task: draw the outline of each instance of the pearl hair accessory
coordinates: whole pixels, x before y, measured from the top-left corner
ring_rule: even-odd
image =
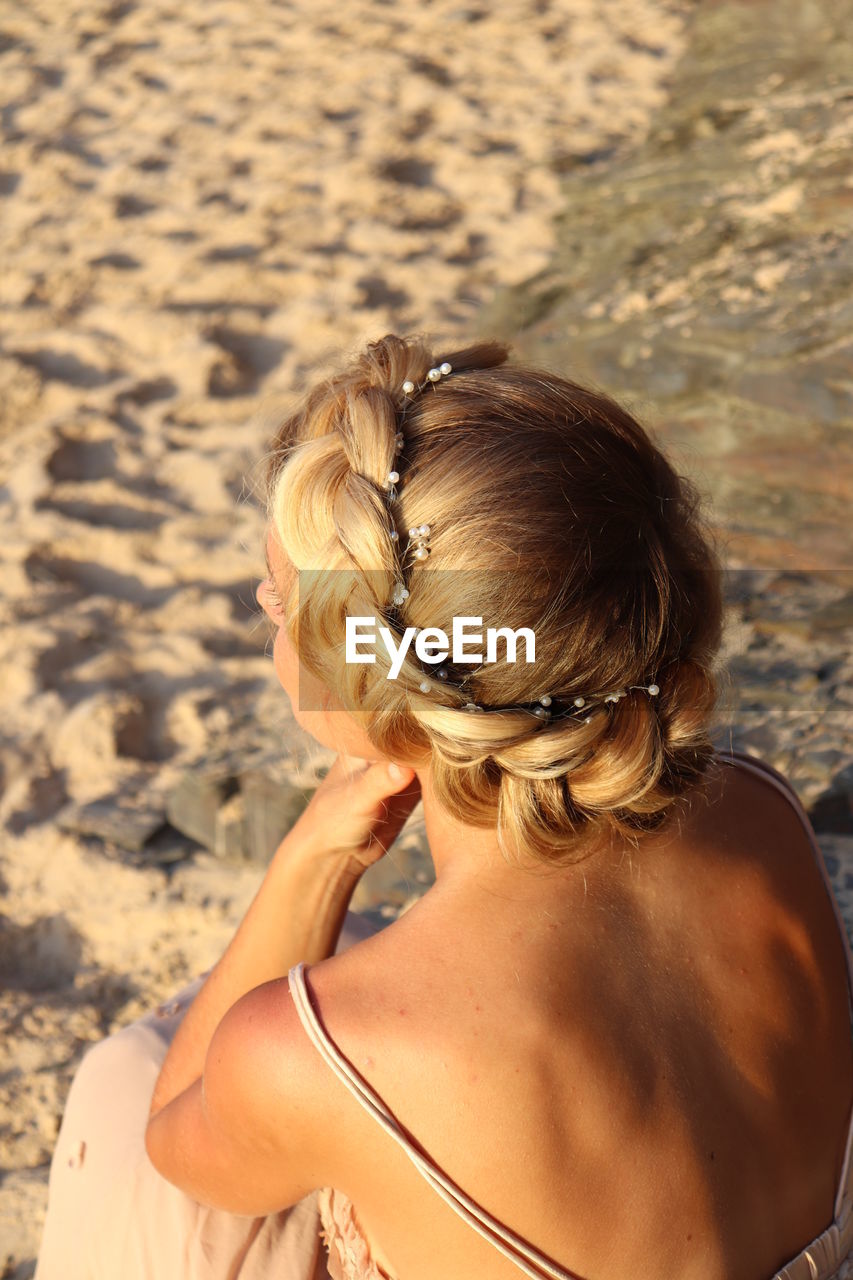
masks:
[[[490,711],[531,710],[534,717],[542,723],[585,711],[584,724],[591,724],[592,717],[588,713],[599,706],[617,703],[627,695],[628,689],[643,689],[652,697],[658,696],[659,687],[655,682],[645,686],[629,686],[605,695],[602,699],[577,696],[571,700],[572,705],[561,712],[551,711],[555,696],[543,694],[534,706],[488,708],[471,701],[463,704],[462,711],[486,714]],[[410,551],[414,562],[421,563],[429,557],[431,528],[427,523],[408,529],[408,540],[400,558],[400,568],[404,570]],[[453,372],[453,366],[445,360],[429,370],[424,380],[418,384],[407,379],[400,388],[407,399],[399,415],[402,423],[412,398],[431,384],[435,391],[439,382]],[[389,507],[398,497],[399,472],[393,468],[386,477],[385,486]],[[403,581],[399,579],[394,583],[392,602],[395,607],[403,604],[410,594]],[[442,665],[433,672],[435,679],[448,682],[449,670]],[[399,430],[395,437],[394,455],[400,453],[405,442],[403,432]],[[434,686],[430,680],[424,678],[418,686],[423,693],[430,693]],[[400,538],[392,520],[389,537],[392,544],[399,544]]]
[[[542,723],[546,723],[553,719],[561,719],[575,715],[582,709],[585,713],[583,720],[584,724],[591,724],[592,718],[589,712],[609,704],[615,704],[627,695],[629,689],[645,690],[652,697],[656,697],[660,691],[659,687],[655,682],[646,686],[632,685],[600,698],[596,697],[587,698],[579,695],[570,700],[572,705],[561,711],[554,712],[551,710],[556,698],[549,694],[542,695],[533,707],[525,704],[504,707],[488,708],[474,702],[465,703],[461,709],[468,712],[486,713],[490,711],[501,712],[509,710],[530,710],[534,717]],[[442,667],[435,673],[438,678],[447,679],[447,669]],[[420,687],[425,692],[429,692],[431,687],[428,682],[423,682]]]
[[[430,526],[424,523],[418,527],[414,527],[409,530],[409,540],[404,552],[404,558],[414,543],[413,558],[421,562],[429,556],[429,548]]]
[[[431,530],[429,524],[410,528],[408,541],[401,555],[400,568],[404,569],[410,550],[414,561],[422,562],[428,558],[430,552],[429,541]],[[435,389],[438,382],[452,373],[452,365],[446,361],[429,370],[424,381],[419,384],[407,379],[402,385],[402,390],[407,399],[400,416],[404,419],[409,399],[430,385]],[[385,486],[389,507],[398,497],[399,472],[393,468],[386,477]],[[409,592],[402,580],[397,580],[394,584],[392,599],[393,606],[399,606],[408,598]],[[394,454],[398,454],[403,448],[405,438],[401,430],[395,436]],[[392,522],[389,532],[390,542],[399,544],[399,535]]]
[[[402,386],[402,390],[406,396],[412,396],[417,392],[419,392],[431,383],[435,385],[444,377],[448,376],[453,372],[452,365],[445,361],[438,366],[430,369],[426,376],[426,380],[417,386],[410,380],[405,381]]]
[[[652,698],[660,693],[659,687],[655,682],[647,686],[631,686],[603,696],[601,705],[618,703],[619,700],[627,696],[628,689],[638,689],[647,691]],[[552,696],[546,694],[539,699],[539,705],[533,708],[533,714],[538,718],[544,721],[549,720],[552,715],[550,708],[553,702]],[[572,700],[573,706],[576,710],[586,709],[587,712],[595,707],[597,700],[577,696]],[[592,716],[587,714],[584,719],[585,724],[591,723]],[[562,715],[570,715],[575,713],[571,709]],[[476,704],[467,704],[466,709],[470,707],[476,707]]]

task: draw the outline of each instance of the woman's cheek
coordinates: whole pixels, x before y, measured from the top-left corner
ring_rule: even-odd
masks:
[[[300,673],[298,657],[284,629],[280,628],[276,638],[273,655],[275,671],[282,686],[288,695],[296,722],[321,744],[336,751],[351,750],[352,728],[346,713],[330,711],[331,693],[309,672]],[[357,734],[356,748],[359,755],[363,753],[363,735]]]
[[[288,694],[295,709],[299,706],[299,671],[298,658],[284,627],[279,627],[274,644],[273,657],[274,669],[282,686]]]
[[[324,686],[309,671],[301,670],[297,653],[290,641],[285,628],[281,626],[277,634],[273,653],[274,667],[280,683],[288,694],[296,720],[315,735],[326,718],[329,695]]]
[[[308,671],[300,672],[298,656],[290,641],[285,628],[281,627],[277,634],[274,647],[274,668],[281,684],[289,697],[295,721],[319,743],[335,751],[367,759],[378,760],[383,758],[360,727],[326,686]]]

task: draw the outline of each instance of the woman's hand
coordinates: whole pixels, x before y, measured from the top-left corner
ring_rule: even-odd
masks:
[[[310,802],[286,838],[315,850],[320,855],[337,855],[359,876],[386,853],[421,797],[420,783],[413,769],[386,761],[366,761],[340,753],[319,786]]]

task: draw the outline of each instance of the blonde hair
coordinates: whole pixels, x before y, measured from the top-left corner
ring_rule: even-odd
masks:
[[[544,370],[507,364],[508,346],[492,341],[435,357],[426,340],[388,335],[313,389],[281,426],[272,445],[266,481],[269,520],[301,577],[288,590],[288,632],[302,664],[338,695],[382,755],[416,765],[430,760],[434,796],[456,819],[469,825],[497,827],[505,858],[505,839],[539,863],[560,867],[583,859],[618,837],[633,844],[663,826],[677,801],[699,784],[715,753],[708,731],[719,695],[714,660],[722,640],[722,578],[716,547],[699,514],[700,496],[693,483],[678,474],[633,417],[607,396]],[[535,677],[523,664],[493,663],[421,692],[424,671],[410,651],[396,681],[386,679],[388,664],[377,645],[375,666],[343,662],[345,615],[371,613],[390,627],[388,608],[408,528],[423,522],[431,526],[429,559],[405,571],[411,595],[396,611],[393,627],[439,627],[450,634],[454,615],[477,615],[495,627],[530,625],[536,633]],[[560,702],[654,682],[660,686],[657,698],[639,689],[590,713],[542,722],[512,704],[531,703],[546,692]],[[454,374],[415,396],[406,411],[402,454],[394,455],[406,380],[421,384],[428,370],[443,359],[452,363]],[[402,543],[392,543],[386,477],[397,466],[402,476],[393,511]],[[503,710],[480,714],[462,709],[471,700]],[[468,674],[466,694],[451,685]]]

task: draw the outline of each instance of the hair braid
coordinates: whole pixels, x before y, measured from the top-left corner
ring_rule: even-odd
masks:
[[[346,369],[319,384],[277,433],[268,475],[270,517],[295,565],[318,572],[318,582],[300,596],[298,632],[291,636],[302,660],[358,716],[377,748],[389,757],[419,763],[429,758],[436,799],[465,823],[497,826],[510,849],[526,850],[547,864],[577,861],[615,836],[632,842],[662,826],[679,799],[699,784],[714,753],[708,730],[719,694],[714,664],[722,633],[722,578],[710,531],[701,523],[699,491],[673,468],[640,425],[614,401],[547,371],[506,365],[507,347],[487,342],[442,356],[453,365],[453,378],[434,396],[428,389],[407,405],[401,389],[407,379],[420,385],[436,357],[426,339],[389,336],[369,345]],[[402,626],[450,628],[453,616],[472,615],[514,628],[529,624],[536,633],[536,689],[523,666],[504,662],[460,671],[477,702],[499,709],[480,716],[463,710],[463,695],[453,683],[420,693],[421,670],[410,649],[396,681],[388,680],[389,659],[379,644],[374,665],[346,664],[340,659],[345,617],[369,613],[401,635]],[[432,530],[430,562],[410,571],[411,595],[395,612],[387,604],[401,565],[389,535],[392,519],[399,532],[428,520]],[[515,705],[547,692],[559,700],[625,686],[628,694],[616,705],[542,723]],[[403,489],[390,510],[384,483],[392,469],[404,406]],[[660,694],[652,700],[635,687],[660,678]],[[454,574],[436,570],[475,570],[478,576],[459,585]],[[491,570],[511,574],[509,586],[495,582]]]

